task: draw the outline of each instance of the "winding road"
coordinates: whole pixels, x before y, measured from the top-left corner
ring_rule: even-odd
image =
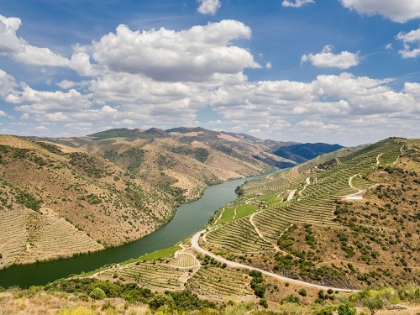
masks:
[[[201,253],[209,256],[222,263],[224,263],[228,266],[234,268],[242,268],[259,271],[263,274],[283,281],[317,289],[321,289],[326,290],[331,289],[335,291],[344,292],[358,292],[361,290],[346,289],[340,288],[336,288],[328,286],[319,285],[307,282],[285,277],[280,275],[247,265],[228,260],[222,257],[216,255],[200,247],[198,242],[200,238],[201,234],[207,232],[204,230],[198,232],[192,237],[191,242],[191,246],[195,249]]]

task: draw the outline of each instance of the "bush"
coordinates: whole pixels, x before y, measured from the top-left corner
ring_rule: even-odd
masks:
[[[171,296],[163,294],[157,294],[150,300],[149,305],[151,309],[155,310],[163,306],[166,306],[170,308],[174,308],[175,307],[175,303],[173,298]]]
[[[304,297],[305,296],[307,296],[307,291],[304,289],[300,289],[298,292],[298,294]]]
[[[262,298],[259,303],[259,305],[263,306],[264,308],[268,308],[268,304],[266,299],[264,298]]]
[[[293,295],[294,294],[291,294],[285,297],[285,298],[281,300],[281,304],[291,303],[300,304],[300,301],[298,297]]]
[[[356,313],[356,309],[352,308],[351,308],[346,304],[341,304],[338,308],[338,315],[355,315]]]
[[[101,288],[97,287],[98,288],[93,289],[89,295],[92,298],[96,300],[101,300],[106,298],[106,294],[105,293]]]

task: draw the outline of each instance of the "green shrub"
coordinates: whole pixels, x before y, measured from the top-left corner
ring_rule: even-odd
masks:
[[[307,291],[304,289],[300,289],[298,292],[299,295],[303,296],[307,296]]]
[[[356,313],[356,309],[352,308],[351,308],[346,304],[341,304],[338,308],[338,315],[355,315]]]
[[[105,293],[101,288],[97,287],[90,292],[89,296],[94,299],[97,300],[101,300],[106,298],[106,294]]]
[[[263,306],[264,308],[268,308],[268,304],[266,299],[264,298],[263,298],[259,301],[259,305]]]
[[[281,300],[281,304],[285,304],[290,303],[300,304],[300,301],[298,297],[293,295],[294,294],[291,294],[287,296]]]

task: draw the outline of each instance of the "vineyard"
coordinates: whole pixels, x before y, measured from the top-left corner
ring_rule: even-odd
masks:
[[[186,285],[186,288],[198,294],[207,298],[224,299],[235,296],[252,296],[253,294],[252,290],[249,285],[249,277],[244,272],[231,270],[232,269],[224,269],[217,267],[209,267],[207,268],[202,268],[189,279]]]
[[[417,279],[414,252],[419,242],[409,242],[412,232],[388,231],[401,222],[411,229],[418,216],[409,216],[402,212],[400,218],[396,207],[384,202],[368,215],[365,211],[371,203],[366,200],[377,195],[386,198],[399,194],[399,187],[393,186],[395,190],[380,184],[375,178],[381,178],[394,172],[404,179],[404,183],[417,183],[416,173],[404,172],[395,161],[407,162],[401,155],[402,150],[400,141],[388,140],[358,150],[335,156],[331,160],[317,159],[321,163],[309,168],[297,167],[246,183],[237,190],[242,196],[218,211],[212,219],[205,232],[198,239],[200,246],[228,260],[220,260],[204,252],[199,254],[185,242],[171,250],[169,255],[152,255],[150,259],[140,259],[127,265],[112,267],[101,274],[106,279],[134,282],[157,291],[187,289],[200,296],[220,301],[231,299],[249,301],[262,296],[267,288],[266,299],[276,299],[284,293],[280,288],[283,283],[270,282],[257,286],[250,271],[238,266],[234,269],[234,262],[268,271],[290,278],[337,288],[360,288],[375,281],[392,280],[387,260],[398,267],[399,275],[412,272],[412,279]],[[412,191],[405,203],[415,205],[416,188],[402,186],[400,191]],[[356,193],[364,198],[360,201],[347,202],[345,198]],[[383,228],[376,227],[378,220],[394,221]],[[408,257],[395,252],[398,243],[402,244],[401,253],[408,253]],[[393,214],[393,219],[383,215],[385,207]],[[393,257],[387,257],[388,245]],[[415,178],[409,182],[407,176]],[[375,268],[380,264],[383,268]]]
[[[156,263],[139,263],[137,264],[132,264],[119,268],[116,270],[108,270],[102,273],[101,276],[106,276],[114,278],[118,278],[121,280],[138,283],[139,285],[151,288],[155,290],[180,290],[181,286],[180,277],[186,272],[174,267]]]

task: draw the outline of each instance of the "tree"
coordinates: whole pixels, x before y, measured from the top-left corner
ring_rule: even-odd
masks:
[[[237,186],[235,190],[235,193],[239,196],[237,197],[241,197],[243,196],[245,192],[243,188],[241,186]]]
[[[385,308],[389,303],[387,299],[377,296],[373,296],[375,297],[366,297],[362,299],[362,305],[370,310],[371,315],[374,315],[377,311]]]

